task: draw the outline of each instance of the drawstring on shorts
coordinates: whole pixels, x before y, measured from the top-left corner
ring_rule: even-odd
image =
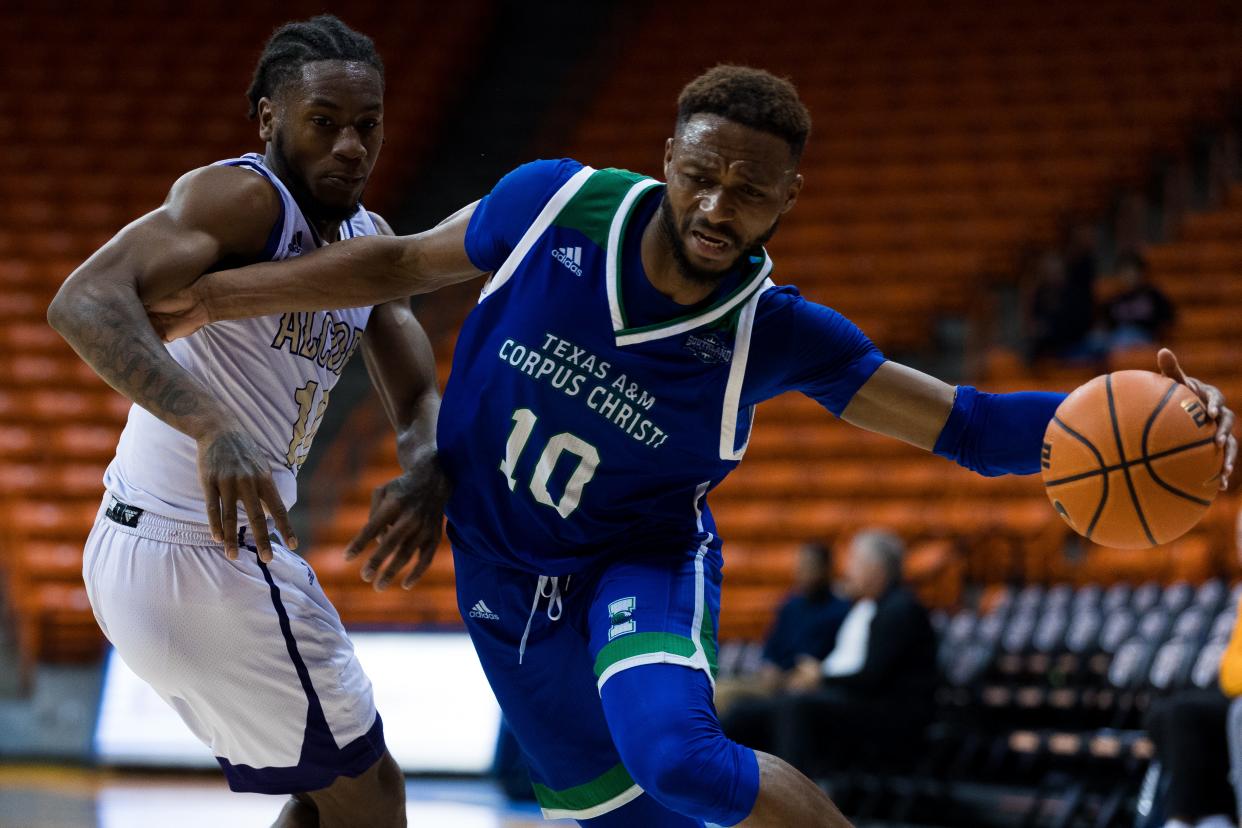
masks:
[[[558,621],[563,613],[562,591],[559,576],[551,576],[539,575],[530,613],[521,641],[519,649],[519,664],[522,664],[527,643],[534,617],[541,599],[548,599],[547,616],[553,622]],[[565,576],[564,591],[568,590],[569,581],[572,576]],[[550,586],[550,592],[545,590]]]

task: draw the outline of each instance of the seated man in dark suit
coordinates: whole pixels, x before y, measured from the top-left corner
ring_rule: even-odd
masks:
[[[899,538],[886,531],[868,530],[855,536],[845,574],[844,591],[856,601],[840,630],[833,651],[821,661],[808,657],[801,660],[789,685],[792,692],[778,709],[775,723],[776,753],[804,771],[823,757],[843,755],[864,740],[908,741],[930,720],[937,677],[935,635],[927,612],[912,592],[901,584],[904,546]]]
[[[827,757],[851,755],[862,742],[907,740],[930,720],[936,676],[936,641],[927,612],[901,583],[904,546],[899,538],[887,531],[867,530],[856,535],[851,544],[841,591],[855,602],[842,624],[832,650],[825,659],[805,654],[786,683],[786,694],[774,699],[742,705],[723,723],[729,736],[758,749],[770,750],[805,772]]]
[[[770,698],[783,689],[800,655],[809,654],[822,658],[832,649],[839,628],[851,605],[833,592],[833,563],[830,549],[821,543],[810,542],[803,545],[798,554],[793,593],[782,604],[765,641],[760,669],[753,674],[722,678],[716,684],[715,701],[719,715],[724,716],[738,702],[745,699]]]

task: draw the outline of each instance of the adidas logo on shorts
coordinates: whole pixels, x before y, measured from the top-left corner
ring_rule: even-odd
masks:
[[[482,600],[478,600],[468,613],[469,617],[490,620],[500,620],[499,616],[490,610]]]
[[[581,268],[581,254],[582,250],[580,246],[558,248],[552,251],[552,257],[561,263],[578,276],[582,276],[583,272]]]

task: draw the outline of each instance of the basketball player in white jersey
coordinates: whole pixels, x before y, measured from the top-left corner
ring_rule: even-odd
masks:
[[[436,462],[434,435],[439,402],[430,345],[407,304],[277,315],[217,325],[165,348],[148,322],[142,305],[223,266],[293,257],[340,239],[391,231],[385,223],[358,202],[383,142],[383,67],[371,41],[328,15],[277,29],[261,57],[248,97],[267,150],[192,171],[176,182],[163,206],[130,224],[70,276],[49,308],[48,320],[103,379],[134,402],[115,457],[105,475],[106,497],[86,545],[83,574],[96,618],[122,658],[168,702],[217,757],[233,790],[292,795],[275,824],[283,826],[404,826],[404,779],[386,747],[369,680],[358,663],[340,620],[296,546],[286,513],[296,497],[296,473],[305,459],[334,385],[353,350],[360,348],[396,431],[404,475],[380,490],[388,515],[380,549],[362,571],[382,589],[416,559],[403,582],[408,588],[431,561],[447,488]]]

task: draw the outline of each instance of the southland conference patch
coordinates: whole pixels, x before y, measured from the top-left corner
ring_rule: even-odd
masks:
[[[733,350],[718,334],[711,332],[706,333],[692,333],[685,339],[684,348],[700,360],[706,363],[726,363],[732,360]]]

